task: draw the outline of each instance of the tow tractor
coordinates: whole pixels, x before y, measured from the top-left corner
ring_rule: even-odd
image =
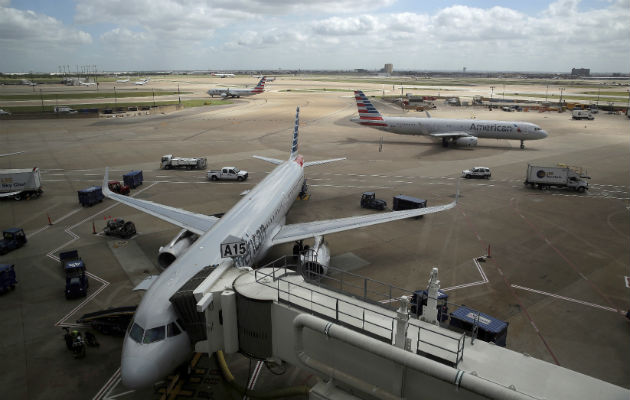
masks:
[[[2,255],[21,247],[28,241],[22,228],[10,228],[3,231],[3,237],[0,241],[0,255]]]
[[[116,193],[124,195],[128,195],[130,192],[130,187],[127,185],[122,184],[118,181],[113,180],[115,181],[110,181],[108,182],[108,186],[109,190],[115,193]]]
[[[115,236],[119,237],[123,239],[128,239],[136,234],[136,229],[134,223],[130,221],[125,222],[123,219],[116,218],[108,220],[107,224],[104,230],[105,235],[110,236]]]
[[[361,208],[366,208],[380,210],[384,210],[387,205],[386,201],[380,199],[376,199],[374,192],[363,192],[360,203]]]

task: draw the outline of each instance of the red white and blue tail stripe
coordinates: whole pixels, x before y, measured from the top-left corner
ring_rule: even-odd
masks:
[[[264,86],[266,81],[266,77],[264,75],[252,91],[252,93],[260,93],[264,92]]]
[[[360,124],[363,125],[379,127],[386,127],[387,125],[384,121],[382,116],[373,105],[366,95],[361,91],[354,91],[356,101],[358,109]]]
[[[294,127],[292,142],[290,155],[289,160],[291,161],[296,160],[302,166],[303,160],[298,155],[298,142],[299,120],[299,105],[296,109],[296,113]]]

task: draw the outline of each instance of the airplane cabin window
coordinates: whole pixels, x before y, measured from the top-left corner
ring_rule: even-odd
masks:
[[[142,339],[144,334],[144,330],[136,323],[135,322],[131,328],[129,335],[132,339],[138,343],[142,343]]]
[[[164,339],[165,337],[165,326],[162,326],[146,330],[144,335],[143,342],[145,344],[153,343]]]
[[[176,336],[180,334],[182,332],[181,331],[175,322],[171,322],[173,323],[168,324],[167,329],[167,336],[170,337]]]

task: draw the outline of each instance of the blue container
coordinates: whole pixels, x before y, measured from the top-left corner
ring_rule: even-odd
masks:
[[[14,289],[17,282],[13,264],[0,264],[0,294],[10,290]]]
[[[142,185],[143,181],[143,175],[141,170],[136,170],[138,171],[132,171],[128,173],[123,175],[123,180],[124,184],[129,186],[131,188],[135,188],[138,186]]]
[[[91,206],[103,201],[104,196],[102,192],[102,188],[99,186],[94,186],[86,189],[80,190],[78,191],[78,195],[79,203],[83,206]]]
[[[466,307],[462,306],[450,314],[450,325],[461,329],[472,334],[473,326],[479,313],[477,338],[487,342],[493,342],[498,345],[504,347],[506,346],[508,323],[488,315]]]

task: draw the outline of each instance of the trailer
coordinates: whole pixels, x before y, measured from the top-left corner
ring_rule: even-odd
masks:
[[[534,188],[543,189],[551,187],[568,188],[581,193],[588,189],[588,182],[584,179],[590,179],[585,170],[579,167],[568,166],[563,164],[559,164],[555,166],[537,166],[528,164],[524,185]]]
[[[102,191],[102,186],[93,186],[88,188],[84,189],[78,191],[78,199],[81,206],[87,207],[101,202],[104,198]]]
[[[123,180],[124,184],[128,186],[133,189],[134,189],[138,186],[142,185],[143,181],[143,175],[142,170],[135,170],[123,175]]]
[[[427,201],[423,199],[413,197],[405,195],[399,195],[393,197],[393,209],[394,211],[415,209],[427,207]],[[416,219],[424,216],[417,216]]]
[[[6,292],[10,290],[14,290],[17,283],[16,276],[13,264],[0,264],[0,294],[4,294]]]
[[[190,157],[192,158],[175,157],[170,154],[162,156],[160,168],[165,169],[179,168],[194,169],[205,169],[207,165],[207,159],[203,157]]]
[[[40,171],[38,167],[26,169],[0,169],[0,198],[12,198],[16,200],[19,200],[39,197],[43,192],[41,184],[41,180]]]
[[[492,342],[499,346],[504,347],[506,346],[508,323],[488,315],[464,306],[462,306],[450,314],[450,318],[449,327],[468,333],[470,335],[486,342]]]

